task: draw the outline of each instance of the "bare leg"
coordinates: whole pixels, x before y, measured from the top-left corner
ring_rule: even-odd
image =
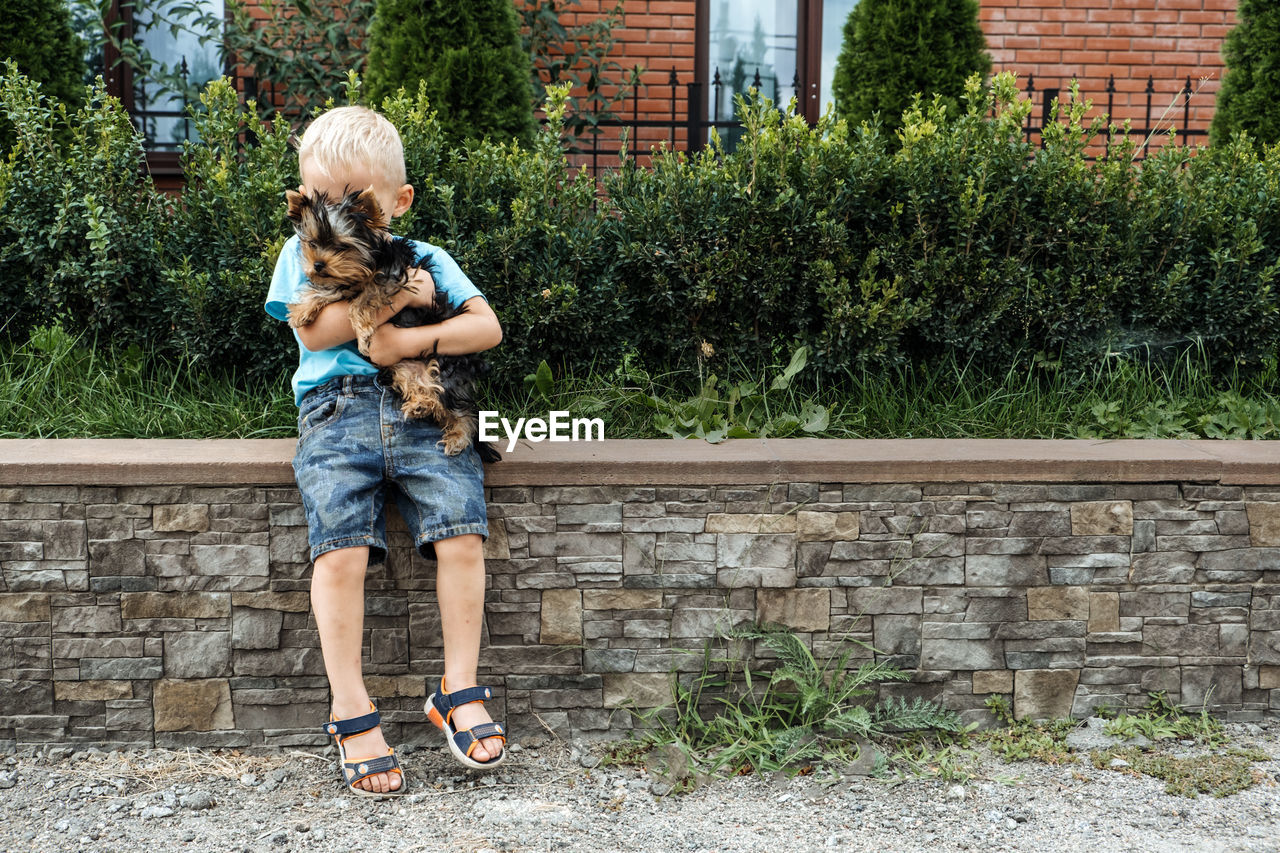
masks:
[[[433,543],[438,560],[437,591],[441,615],[445,668],[445,688],[451,693],[477,684],[477,671],[484,606],[485,578],[482,539],[478,534],[467,534]],[[492,719],[481,703],[472,703],[457,707],[453,713],[454,729],[468,729]],[[486,738],[477,745],[471,756],[482,763],[499,754],[503,748],[501,738]]]
[[[362,633],[364,612],[364,583],[369,550],[366,546],[326,552],[315,561],[311,590],[311,601],[320,638],[324,662],[333,698],[332,712],[337,719],[347,719],[370,713],[370,699],[362,679],[361,662]],[[345,740],[348,761],[386,756],[388,747],[379,728]],[[383,793],[400,788],[402,779],[398,774],[381,773],[360,781],[357,786],[373,792]]]

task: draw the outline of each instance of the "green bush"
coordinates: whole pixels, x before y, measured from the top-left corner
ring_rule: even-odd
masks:
[[[1244,137],[1204,151],[1167,144],[1139,165],[1136,140],[1098,120],[1083,124],[1089,108],[1072,89],[1045,130],[1042,150],[1027,146],[1020,128],[1031,107],[1006,73],[987,88],[970,78],[961,115],[951,118],[941,98],[913,103],[896,133],[827,116],[815,128],[759,99],[741,104],[745,132],[736,150],[657,154],[650,169],[628,160],[598,183],[570,169],[562,150],[564,89],[553,88],[548,125],[529,147],[483,140],[453,147],[423,84],[377,104],[402,133],[409,179],[419,195],[396,231],[444,246],[490,299],[506,331],[505,343],[491,354],[497,385],[513,390],[543,360],[555,376],[607,374],[620,364],[697,376],[684,390],[706,397],[721,378],[788,361],[801,346],[809,355],[797,400],[813,385],[900,370],[928,372],[939,365],[973,363],[995,371],[1031,363],[1080,372],[1145,349],[1154,359],[1195,344],[1222,377],[1263,364],[1280,344],[1275,278],[1280,274],[1280,145],[1256,151]],[[260,308],[276,255],[287,234],[282,193],[298,181],[284,123],[267,124],[223,82],[209,86],[195,115],[201,139],[184,149],[188,184],[181,199],[162,199],[144,176],[138,139],[119,106],[95,89],[78,113],[48,105],[35,84],[12,69],[0,86],[0,109],[18,125],[19,142],[0,168],[0,306],[11,319],[6,334],[21,343],[30,327],[58,320],[73,334],[122,343],[145,339],[152,349],[250,379],[276,378],[293,364],[295,350],[288,331]],[[1107,156],[1089,159],[1103,132],[1111,133]],[[59,126],[72,142],[56,142]]]
[[[1268,144],[1280,143],[1280,3],[1275,0],[1241,0],[1237,10],[1237,24],[1228,34],[1222,50],[1226,68],[1217,97],[1215,113],[1210,129],[1210,142],[1216,146],[1225,144],[1231,136],[1243,130],[1259,143]]]
[[[552,87],[547,112],[549,123],[529,150],[515,144],[473,143],[462,149],[449,149],[422,88],[413,100],[402,94],[382,102],[383,113],[400,129],[405,140],[408,178],[418,191],[412,212],[396,222],[396,231],[435,243],[449,251],[492,303],[507,333],[503,345],[487,355],[500,381],[515,383],[541,360],[549,360],[561,372],[584,371],[594,365],[614,366],[621,350],[622,321],[608,252],[602,239],[605,220],[595,214],[595,183],[585,171],[572,176],[559,142],[568,86]]]
[[[13,60],[22,74],[41,83],[44,95],[74,107],[81,104],[86,73],[85,45],[73,28],[70,12],[64,0],[6,0],[0,7],[0,59]],[[14,141],[12,126],[0,119],[0,152],[6,151]]]
[[[16,140],[7,160],[0,163],[0,311],[8,320],[7,333],[21,337],[34,325],[59,321],[70,331],[114,340],[120,345],[152,338],[163,329],[162,309],[153,298],[159,271],[158,244],[165,209],[146,172],[141,142],[121,104],[106,94],[101,80],[87,91],[84,106],[70,112],[64,103],[53,104],[41,94],[40,87],[11,64],[0,82],[0,111],[15,127]]]
[[[961,97],[965,81],[974,73],[984,77],[991,71],[991,59],[985,51],[985,39],[978,21],[978,2],[970,0],[860,0],[846,21],[832,85],[836,112],[854,124],[870,120],[876,114],[888,128],[899,127],[900,118],[918,92],[928,101],[939,94],[952,119],[963,111]]]
[[[532,79],[531,60],[521,44],[517,14],[511,0],[474,0],[464,3],[442,0],[378,0],[369,38],[366,83],[371,102],[378,103],[403,88],[413,93],[423,80],[426,94],[437,111],[446,137],[455,143],[489,137],[499,142],[515,139],[527,144],[532,140],[535,125],[530,102]]]

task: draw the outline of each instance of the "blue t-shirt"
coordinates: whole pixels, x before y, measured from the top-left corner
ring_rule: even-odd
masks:
[[[310,351],[303,344],[295,328],[294,335],[298,343],[300,355],[299,366],[292,379],[295,403],[299,404],[309,391],[334,378],[347,375],[375,375],[380,369],[361,356],[354,340],[317,352]],[[297,301],[299,293],[307,284],[302,262],[299,238],[295,235],[286,242],[277,261],[265,305],[267,313],[277,319],[288,322],[288,305]],[[437,287],[447,295],[450,305],[459,306],[475,296],[484,297],[446,251],[428,243],[412,241],[416,248],[418,261],[431,275]]]

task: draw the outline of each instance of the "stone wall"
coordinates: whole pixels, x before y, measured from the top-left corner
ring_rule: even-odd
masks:
[[[1134,465],[1121,447],[1109,467],[1093,460],[1097,482],[1024,482],[1090,472],[1077,460],[1004,464],[1010,482],[936,480],[970,470],[1001,474],[999,460],[950,465],[898,464],[908,482],[879,482],[894,468],[874,451],[824,464],[807,445],[778,442],[722,450],[696,444],[615,442],[599,450],[523,448],[490,471],[487,614],[481,668],[512,728],[602,736],[631,727],[627,705],[652,706],[670,697],[671,672],[698,671],[703,647],[725,628],[758,619],[792,626],[822,656],[857,640],[915,673],[901,693],[936,698],[977,719],[989,694],[1007,695],[1019,716],[1083,715],[1098,705],[1136,706],[1158,689],[1182,703],[1242,719],[1280,711],[1280,509],[1279,460],[1237,459],[1256,484],[1175,482],[1109,481],[1116,465]],[[316,727],[326,716],[327,689],[309,604],[305,520],[288,476],[288,444],[266,443],[266,463],[201,461],[164,443],[118,447],[122,462],[35,464],[28,443],[0,443],[0,740],[215,746],[323,744]],[[442,667],[432,567],[414,552],[401,522],[392,517],[390,560],[368,576],[365,671],[396,741],[435,743],[437,735],[420,714],[427,683]],[[627,464],[626,453],[662,453],[678,475]],[[835,477],[789,479],[782,472],[819,470]],[[820,453],[839,455],[845,443],[829,442]],[[48,441],[44,458],[63,448]]]

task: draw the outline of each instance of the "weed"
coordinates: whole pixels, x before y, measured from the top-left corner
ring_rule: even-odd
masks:
[[[1053,765],[1072,763],[1076,760],[1066,742],[1066,736],[1076,727],[1072,720],[1059,720],[1040,724],[1030,720],[1015,720],[1008,702],[1002,697],[993,694],[985,703],[988,709],[1005,727],[978,735],[991,750],[1008,762],[1034,759]]]
[[[1222,745],[1227,741],[1221,723],[1207,713],[1207,701],[1199,713],[1190,713],[1172,703],[1164,691],[1150,692],[1150,702],[1136,713],[1121,712],[1103,726],[1105,734],[1128,739],[1141,735],[1152,741],[1176,739],[1181,740],[1191,740],[1212,745]]]
[[[776,626],[760,625],[728,631],[726,639],[760,643],[778,659],[773,671],[754,670],[752,662],[715,657],[709,644],[704,651],[702,670],[687,683],[676,682],[672,707],[636,714],[648,727],[640,743],[656,747],[678,746],[690,766],[672,769],[677,777],[699,769],[715,772],[801,772],[818,760],[851,760],[870,737],[893,737],[903,732],[925,729],[964,732],[958,714],[920,698],[872,701],[879,683],[908,680],[908,674],[889,663],[869,660],[850,668],[861,643],[848,643],[842,652],[820,662],[793,632]]]
[[[1165,792],[1173,795],[1194,798],[1202,792],[1221,798],[1250,787],[1258,780],[1252,766],[1258,754],[1235,750],[1222,754],[1212,754],[1190,757],[1179,757],[1147,751],[1140,747],[1116,747],[1092,752],[1090,758],[1096,768],[1137,772],[1166,782]],[[1112,768],[1112,762],[1118,758],[1126,763]]]

